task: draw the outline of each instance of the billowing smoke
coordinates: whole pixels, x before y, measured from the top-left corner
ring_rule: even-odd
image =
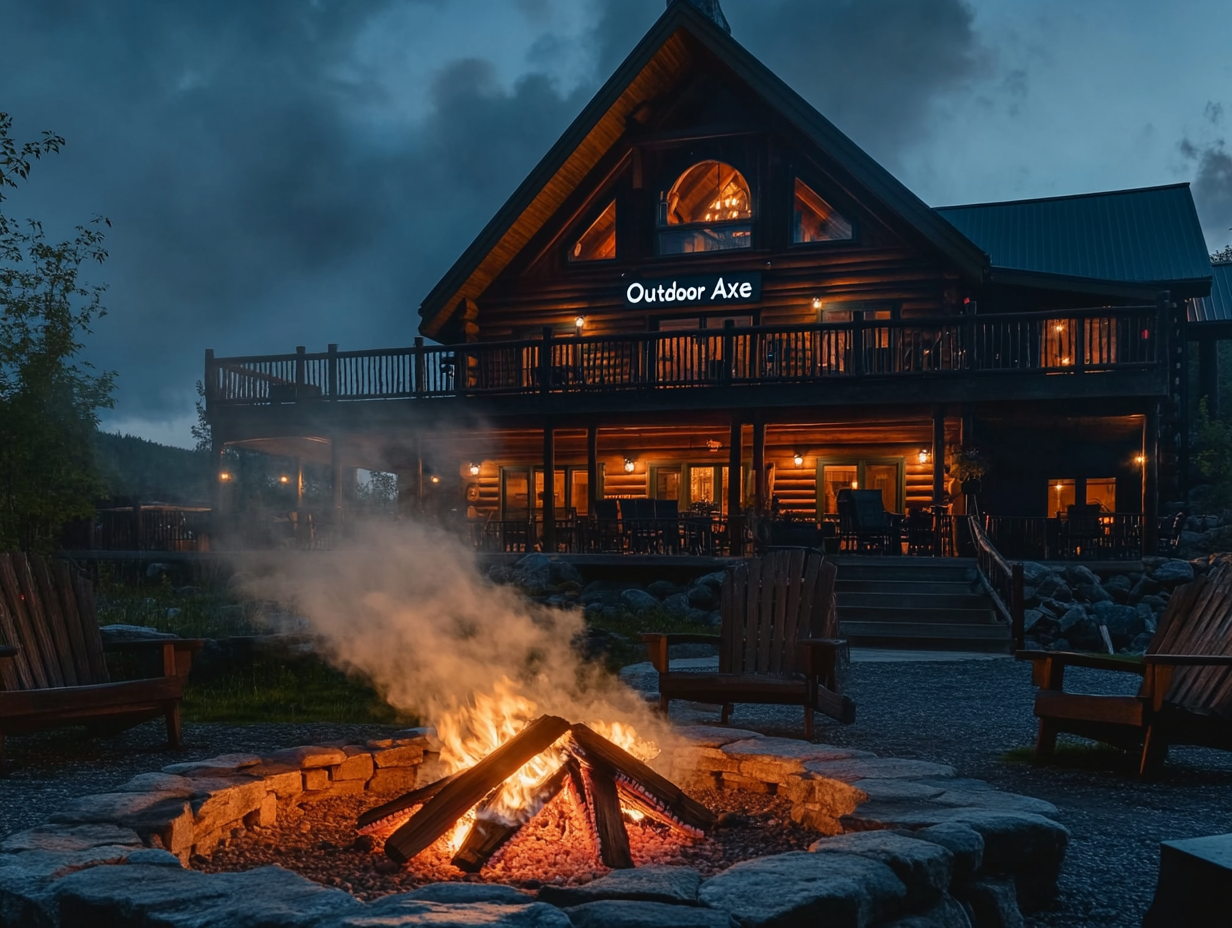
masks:
[[[574,722],[618,722],[634,726],[639,736],[663,742],[668,729],[637,694],[595,664],[584,662],[572,645],[584,628],[580,612],[545,608],[527,600],[513,588],[493,585],[481,576],[472,550],[441,530],[403,521],[396,526],[376,528],[356,547],[284,563],[274,575],[257,583],[259,595],[293,602],[322,640],[323,654],[339,667],[368,677],[391,706],[413,713],[429,724],[468,722],[467,706],[498,703],[489,714],[517,716],[522,722],[543,713],[560,715]],[[488,719],[495,725],[509,720],[501,717]]]
[[[1232,240],[1232,155],[1228,152],[1222,139],[1206,145],[1198,145],[1186,139],[1180,144],[1181,152],[1186,158],[1196,162],[1196,169],[1191,191],[1210,246],[1215,250]]]

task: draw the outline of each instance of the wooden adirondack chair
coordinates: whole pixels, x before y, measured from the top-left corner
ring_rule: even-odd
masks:
[[[1017,656],[1033,662],[1033,682],[1040,687],[1035,700],[1035,715],[1040,719],[1035,758],[1043,761],[1052,755],[1058,733],[1067,732],[1141,753],[1138,772],[1143,776],[1155,774],[1164,763],[1169,744],[1199,745],[1232,750],[1232,557],[1224,557],[1208,575],[1178,589],[1172,597],[1143,659],[1139,662],[1102,655],[1061,652],[1019,652]],[[1137,696],[1086,695],[1063,692],[1064,672],[1067,665],[1136,673],[1144,678]]]
[[[162,639],[128,643],[115,649],[153,652],[161,655],[161,673],[153,678],[111,683],[95,612],[92,584],[66,563],[33,556],[0,554],[0,771],[3,767],[5,736],[76,724],[103,726],[108,730],[121,730],[159,716],[165,717],[170,746],[180,747],[179,705],[193,654],[202,647],[200,640]]]
[[[806,737],[813,737],[813,712],[817,710],[844,723],[854,722],[855,704],[840,692],[837,674],[838,653],[846,643],[835,638],[837,624],[834,593],[836,568],[814,549],[777,549],[729,568],[721,589],[721,630],[719,635],[645,633],[640,637],[647,642],[651,662],[659,674],[660,703],[665,713],[672,698],[722,704],[722,723],[729,723],[734,702],[804,706]],[[669,669],[669,647],[686,643],[709,643],[719,645],[719,671],[715,673],[680,672]]]

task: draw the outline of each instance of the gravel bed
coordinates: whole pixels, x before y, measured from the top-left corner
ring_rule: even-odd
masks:
[[[955,765],[960,775],[985,779],[1000,788],[1048,800],[1060,808],[1059,819],[1071,829],[1072,838],[1061,880],[1061,897],[1055,910],[1028,918],[1031,928],[1139,925],[1153,895],[1161,841],[1232,831],[1232,753],[1190,748],[1173,749],[1160,781],[1142,784],[1109,753],[1088,752],[1093,764],[1081,767],[1040,767],[1004,759],[1008,750],[1032,745],[1035,733],[1029,666],[1009,660],[997,661],[857,663],[851,668],[847,690],[857,703],[857,722],[852,726],[819,725],[818,741],[870,750],[882,755],[931,760]],[[84,740],[76,730],[9,738],[8,750],[20,767],[0,781],[0,836],[28,828],[78,795],[105,790],[133,776],[181,760],[355,737],[378,737],[390,730],[380,726],[312,725],[185,726],[187,749],[179,755],[161,750],[162,726],[152,722],[111,740]],[[802,713],[789,708],[738,706],[732,724],[778,735],[801,737]],[[1137,678],[1071,667],[1067,672],[1067,688],[1091,692],[1131,692]],[[673,716],[683,720],[718,720],[718,712],[673,703]],[[633,679],[634,684],[654,688],[652,675]]]

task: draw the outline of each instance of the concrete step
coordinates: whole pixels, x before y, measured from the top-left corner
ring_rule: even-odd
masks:
[[[960,623],[964,625],[975,624],[991,624],[996,621],[991,607],[975,608],[884,608],[873,606],[844,607],[840,605],[838,616],[841,625],[849,621],[868,621],[900,623],[906,625],[945,622]]]
[[[965,580],[932,580],[846,579],[840,576],[836,583],[836,591],[841,598],[845,594],[868,593],[899,595],[934,594],[963,595],[987,595],[977,579]]]
[[[835,557],[839,581],[863,580],[871,581],[971,581],[977,578],[975,562],[969,559],[892,557],[840,558]]]
[[[873,591],[865,592],[853,592],[840,590],[837,595],[840,613],[850,608],[867,607],[913,611],[920,608],[935,609],[947,608],[962,609],[991,609],[991,599],[984,593],[934,591],[892,592]]]
[[[975,652],[984,653],[1009,653],[1012,649],[1012,641],[1007,629],[1003,637],[971,638],[952,637],[944,626],[939,626],[930,634],[921,635],[916,633],[899,635],[876,633],[843,632],[843,636],[853,648],[885,649],[891,650]]]

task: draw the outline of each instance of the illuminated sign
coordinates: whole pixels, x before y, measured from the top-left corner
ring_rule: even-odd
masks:
[[[761,301],[761,273],[736,273],[629,282],[624,288],[624,302],[627,307],[716,307]]]

